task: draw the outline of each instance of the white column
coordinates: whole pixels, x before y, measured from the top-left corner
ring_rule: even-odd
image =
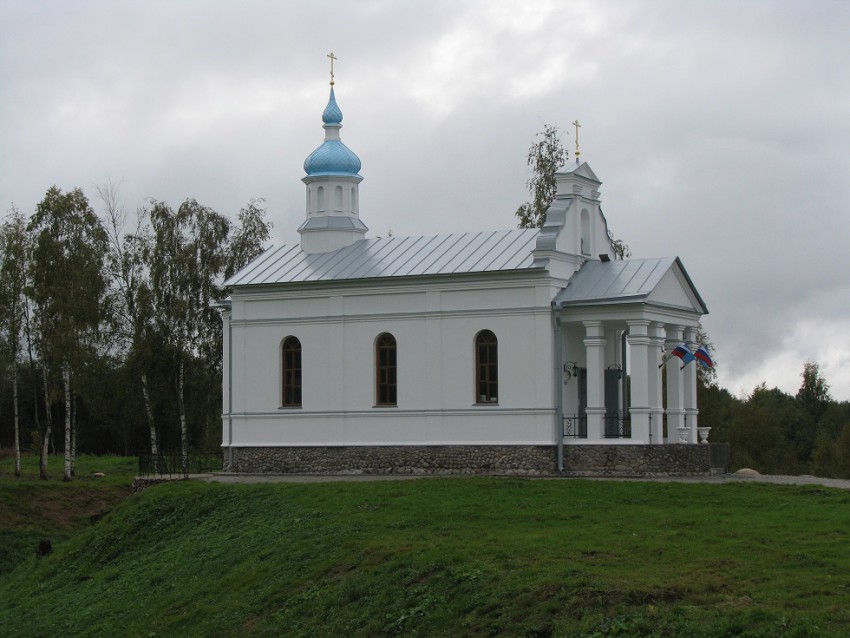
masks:
[[[649,320],[628,320],[629,333],[627,337],[630,355],[630,406],[632,440],[637,443],[649,443],[650,390],[648,378],[649,352],[652,341],[649,335]]]
[[[698,414],[696,388],[697,372],[697,364],[694,360],[682,369],[683,401],[686,424],[688,428],[688,442],[694,444],[698,443],[697,431],[698,423]],[[693,351],[698,347],[696,342],[697,330],[695,327],[687,327],[684,332],[684,340]]]
[[[606,411],[604,400],[604,391],[605,349],[607,341],[604,335],[602,321],[583,321],[586,333],[584,344],[586,349],[587,389],[587,404],[586,408],[587,424],[587,441],[600,441],[604,439],[604,424],[603,417]]]
[[[650,344],[648,348],[647,375],[650,404],[650,413],[651,417],[649,421],[650,429],[649,442],[653,444],[663,444],[663,417],[664,413],[662,376],[660,366],[665,333],[663,324],[658,322],[651,322],[648,329],[648,335],[650,339]]]
[[[675,444],[679,443],[679,428],[684,426],[684,412],[682,374],[680,370],[681,360],[676,357],[670,357],[665,365],[667,389],[666,409],[668,434],[666,443]],[[684,326],[676,325],[668,325],[665,346],[668,354],[683,341]]]

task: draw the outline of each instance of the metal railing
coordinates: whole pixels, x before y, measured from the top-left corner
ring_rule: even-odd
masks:
[[[587,438],[587,418],[584,416],[572,415],[574,416],[566,416],[563,418],[564,422],[564,438]]]
[[[603,424],[604,438],[631,438],[631,423],[630,416],[620,413],[603,416]]]
[[[728,472],[731,457],[730,444],[727,442],[711,442],[709,445],[710,469],[723,473]]]
[[[190,452],[185,463],[179,450],[154,455],[150,453],[138,453],[139,469],[138,473],[139,477],[158,478],[188,478],[189,474],[197,474],[223,470],[223,457],[221,452]]]

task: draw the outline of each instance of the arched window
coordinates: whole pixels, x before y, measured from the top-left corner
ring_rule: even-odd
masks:
[[[397,351],[395,338],[390,333],[383,333],[376,339],[376,406],[397,406]]]
[[[322,185],[317,188],[317,211],[325,211],[325,202],[324,189]]]
[[[339,211],[343,211],[343,190],[341,186],[337,185],[334,190],[334,210]]]
[[[357,191],[355,187],[351,187],[351,212],[356,213],[358,212]]]
[[[590,236],[590,217],[587,209],[583,209],[580,215],[581,237],[581,255],[591,255]]]
[[[476,403],[494,403],[498,401],[498,343],[495,334],[488,330],[483,330],[475,337],[475,347],[476,375],[475,379],[476,395]]]
[[[301,407],[302,403],[302,350],[300,341],[295,336],[288,336],[282,343],[282,407]]]

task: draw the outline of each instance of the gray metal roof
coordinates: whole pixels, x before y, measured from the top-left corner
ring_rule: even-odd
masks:
[[[369,230],[362,221],[354,217],[333,215],[335,216],[318,216],[309,218],[299,227],[298,231],[311,230],[337,229],[346,230],[359,230],[365,232]]]
[[[552,303],[559,307],[646,301],[666,273],[675,266],[680,269],[704,313],[708,311],[678,257],[619,260],[607,262],[592,260],[585,262],[565,287],[556,296]]]
[[[359,240],[350,246],[328,253],[305,254],[298,244],[273,247],[265,252],[225,282],[226,286],[363,279],[390,277],[488,272],[527,269],[532,268],[532,254],[538,234],[538,229],[509,230],[427,236],[379,238]]]

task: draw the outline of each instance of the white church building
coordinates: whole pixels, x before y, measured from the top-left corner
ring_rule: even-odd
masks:
[[[600,205],[600,180],[585,161],[557,172],[557,194],[541,229],[494,230],[427,236],[371,238],[360,214],[361,160],[339,140],[343,118],[331,83],[330,99],[323,113],[324,142],[305,160],[306,216],[299,229],[300,243],[271,248],[226,282],[232,293],[224,308],[223,449],[227,471],[283,473],[346,473],[687,474],[709,472],[708,447],[697,442],[696,364],[682,367],[676,357],[662,364],[663,352],[683,342],[695,347],[698,322],[707,309],[678,257],[617,260]]]

